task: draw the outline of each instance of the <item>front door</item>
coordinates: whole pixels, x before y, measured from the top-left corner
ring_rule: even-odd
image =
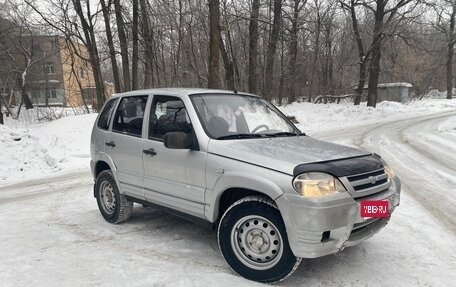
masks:
[[[204,217],[205,166],[206,158],[206,153],[195,150],[185,149],[169,149],[164,146],[163,141],[164,135],[168,132],[179,131],[187,133],[196,140],[185,106],[182,100],[177,97],[167,96],[154,96],[150,111],[148,134],[148,139],[144,140],[144,151],[143,155],[145,196],[147,201],[168,207],[200,217]]]
[[[143,179],[144,172],[142,158],[143,150],[142,146],[143,142],[142,137],[144,114],[148,96],[132,96],[121,98],[121,99],[113,119],[112,128],[112,132],[107,135],[105,140],[106,147],[105,149],[112,159],[116,167],[116,173],[120,186],[121,191],[126,194],[144,200]]]

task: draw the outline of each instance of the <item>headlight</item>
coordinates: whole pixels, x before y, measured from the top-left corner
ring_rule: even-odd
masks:
[[[342,184],[338,179],[329,174],[318,172],[311,172],[307,173],[304,173],[294,178],[293,183],[295,190],[303,196],[308,197],[318,197],[330,195],[335,194],[346,191],[345,187]]]
[[[383,160],[382,161],[382,162],[384,166],[385,171],[389,179],[391,179],[395,177],[395,173],[394,172],[388,164]]]

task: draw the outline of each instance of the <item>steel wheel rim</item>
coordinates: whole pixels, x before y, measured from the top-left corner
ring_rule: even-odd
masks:
[[[250,215],[242,218],[237,221],[234,226],[231,233],[231,245],[235,255],[243,264],[253,269],[260,270],[265,270],[271,268],[276,265],[282,256],[283,250],[283,241],[280,233],[275,225],[270,221],[262,216],[254,215]]]
[[[109,214],[110,215],[114,213],[115,209],[116,200],[112,185],[109,182],[105,181],[101,183],[100,188],[100,199],[101,205],[105,213]]]

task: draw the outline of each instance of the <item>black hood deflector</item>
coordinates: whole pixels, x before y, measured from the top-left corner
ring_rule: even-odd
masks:
[[[359,156],[355,157],[321,162],[313,163],[302,164],[295,167],[293,171],[293,175],[296,176],[302,173],[309,172],[322,172],[330,174],[337,177],[340,177],[364,173],[376,170],[383,168],[383,164],[380,157],[375,154],[365,156]]]

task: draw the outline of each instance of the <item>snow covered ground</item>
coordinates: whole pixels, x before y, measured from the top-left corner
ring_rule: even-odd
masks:
[[[64,118],[50,123],[32,124],[8,122],[6,127],[0,126],[0,228],[0,240],[3,245],[0,263],[0,285],[11,286],[33,285],[42,286],[85,286],[90,285],[123,286],[260,286],[236,275],[231,271],[219,253],[214,232],[151,208],[136,206],[132,220],[120,225],[110,225],[102,219],[92,194],[92,180],[88,169],[90,132],[96,115],[83,115]],[[456,100],[426,99],[405,105],[387,102],[380,103],[377,109],[347,105],[318,105],[303,103],[281,107],[285,114],[296,116],[302,130],[315,137],[368,149],[383,155],[403,181],[402,201],[388,226],[370,240],[335,255],[303,261],[296,273],[279,285],[291,286],[452,286],[456,280],[456,165]]]
[[[11,120],[7,121],[7,126],[0,125],[0,186],[8,183],[20,181],[26,179],[38,178],[47,175],[52,175],[79,170],[84,170],[89,167],[90,155],[90,136],[92,127],[97,114],[87,114],[68,117],[64,117],[56,121],[34,124],[29,124],[26,122],[14,122]]]
[[[303,131],[310,134],[319,133],[323,131],[333,130],[358,126],[396,120],[439,112],[456,110],[456,99],[451,100],[441,99],[424,99],[422,100],[414,100],[406,104],[385,101],[377,104],[377,108],[367,107],[365,102],[359,106],[355,106],[351,103],[335,104],[316,104],[304,102],[302,103],[294,103],[280,108],[285,115],[294,115],[299,122],[298,127]]]

